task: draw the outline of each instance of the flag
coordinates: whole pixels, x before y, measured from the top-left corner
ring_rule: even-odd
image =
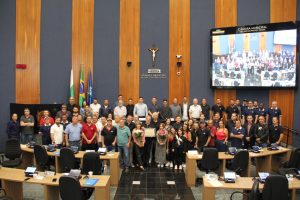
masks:
[[[87,101],[88,105],[92,104],[93,102],[93,84],[92,73],[90,70],[88,85],[87,97]]]
[[[71,68],[70,77],[70,97],[73,97],[74,99],[74,90],[73,75],[73,68]]]
[[[80,73],[80,80],[79,95],[79,106],[82,107],[83,103],[83,102],[85,99],[84,84],[84,69],[82,66]]]

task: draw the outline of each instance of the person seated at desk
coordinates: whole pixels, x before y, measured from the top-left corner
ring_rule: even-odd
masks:
[[[269,135],[269,131],[268,126],[265,122],[265,120],[264,116],[260,116],[259,118],[259,122],[255,128],[254,131],[255,142],[257,146],[258,145],[262,147],[267,147],[267,144]]]
[[[84,123],[83,122],[82,131],[82,151],[89,150],[93,150],[97,151],[98,147],[97,142],[97,128],[95,124],[92,124],[92,118],[91,116],[87,116],[86,121],[88,122]]]
[[[62,124],[61,123],[61,117],[56,116],[54,125],[51,126],[50,133],[52,144],[59,148],[62,147],[63,143],[63,135],[64,129]]]
[[[276,143],[277,145],[281,145],[280,144],[283,139],[283,137],[284,135],[282,126],[279,125],[279,121],[277,117],[273,117],[272,121],[272,125],[270,126],[269,127],[269,141],[271,144]]]
[[[239,120],[237,120],[235,124],[235,126],[232,130],[230,135],[231,139],[231,147],[242,148],[243,146],[243,142],[245,134],[245,130],[241,125],[241,121]]]
[[[48,145],[52,143],[50,135],[50,131],[51,127],[50,118],[48,117],[46,119],[45,117],[45,122],[41,127],[40,125],[39,134],[40,135],[42,136],[42,145]]]
[[[200,128],[197,134],[195,148],[198,148],[199,150],[199,151],[203,152],[203,148],[207,147],[209,143],[211,138],[210,131],[206,126],[206,125],[205,121],[201,121],[200,124]]]

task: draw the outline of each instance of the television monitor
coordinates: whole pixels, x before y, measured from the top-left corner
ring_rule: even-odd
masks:
[[[231,88],[254,87],[264,87],[269,88],[273,87],[280,88],[291,88],[296,87],[297,77],[297,68],[299,60],[298,56],[299,32],[299,22],[285,22],[283,23],[275,23],[254,25],[211,29],[211,86],[218,88]]]

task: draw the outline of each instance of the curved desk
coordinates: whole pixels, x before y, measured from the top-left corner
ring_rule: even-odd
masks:
[[[250,172],[251,158],[255,158],[256,160],[256,168],[257,172],[268,172],[275,171],[279,168],[281,163],[280,160],[288,160],[290,156],[291,150],[286,148],[281,147],[279,150],[271,151],[266,148],[263,149],[258,153],[249,152],[249,155],[248,168],[243,176],[250,176]],[[202,158],[202,154],[191,154],[187,153],[186,156],[186,167],[185,174],[187,185],[191,187],[191,186],[195,186],[196,170],[196,160],[201,160]],[[218,154],[220,163],[219,167],[218,172],[219,175],[223,175],[224,172],[226,168],[226,161],[229,160],[233,159],[235,157],[232,155],[227,154],[224,152],[219,152]]]
[[[23,184],[24,182],[32,184],[38,184],[43,185],[44,191],[44,199],[49,200],[59,199],[59,179],[63,174],[56,173],[58,174],[49,177],[45,177],[41,180],[30,178],[26,180],[27,178],[24,173],[24,169],[18,169],[1,167],[0,170],[0,177],[2,185],[6,192],[9,197],[15,200],[23,199]],[[100,180],[93,186],[89,186],[95,189],[94,193],[95,199],[99,200],[103,199],[108,200],[110,199],[110,176],[94,175],[90,178],[95,178]],[[81,186],[85,187],[83,178],[80,179]],[[53,183],[53,178],[58,179]]]
[[[113,186],[117,186],[119,181],[120,174],[119,159],[119,152],[115,152],[111,153],[107,153],[106,155],[100,155],[100,159],[103,160],[109,160],[110,162],[110,167],[111,185]],[[29,166],[33,166],[35,165],[35,161],[33,151],[33,149],[29,148],[25,145],[21,145],[22,155],[22,164],[20,168],[24,169]],[[61,172],[61,168],[59,158],[59,154],[60,150],[56,148],[56,151],[52,152],[47,152],[48,156],[51,156],[55,158],[55,167],[56,173],[60,173]],[[74,154],[76,159],[80,159],[80,165],[82,166],[83,161],[83,157],[86,152],[84,151],[80,151],[76,154]]]

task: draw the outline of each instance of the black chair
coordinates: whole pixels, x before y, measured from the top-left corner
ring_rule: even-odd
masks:
[[[101,161],[98,153],[96,152],[88,152],[84,154],[83,159],[82,173],[84,174],[88,174],[89,171],[93,171],[93,174],[96,175],[101,175],[103,171],[103,166],[102,161]]]
[[[280,175],[293,174],[295,175],[298,174],[298,169],[300,169],[300,148],[297,148],[292,151],[289,161],[283,163],[282,166],[278,171]]]
[[[233,192],[230,197],[230,200],[234,200],[234,196],[236,196],[236,194],[241,194],[249,200],[259,200],[261,199],[260,195],[259,186],[259,181],[257,180],[255,180],[252,186],[252,189],[250,193],[249,194],[238,191]]]
[[[59,159],[61,168],[61,172],[64,173],[70,172],[71,169],[75,169],[78,168],[78,167],[75,156],[72,150],[68,148],[63,148],[60,150],[60,154]]]
[[[242,151],[238,151],[238,152],[234,157],[228,164],[227,167],[228,169],[233,171],[237,174],[241,176],[242,172],[243,172],[247,169],[249,161],[249,152],[245,150],[240,150]]]
[[[47,151],[44,146],[39,145],[35,145],[34,148],[34,154],[36,163],[38,170],[45,171],[45,170],[49,170],[50,168],[49,155],[48,157]]]
[[[60,196],[62,200],[71,200],[69,199],[76,200],[85,200],[89,199],[90,195],[88,195],[83,191],[79,182],[79,180],[74,177],[70,176],[61,176],[59,180],[59,184]]]
[[[279,175],[272,175],[267,177],[265,182],[264,187],[262,191],[262,199],[265,200],[288,200],[289,198],[288,180],[287,179],[285,176]]]
[[[5,152],[5,157],[9,159],[10,160],[4,160],[2,164],[2,166],[6,167],[10,167],[11,168],[19,166],[22,163],[21,154],[20,142],[18,140],[14,139],[10,139],[6,141]]]
[[[204,148],[202,159],[199,162],[198,160],[198,164],[197,164],[200,171],[205,171],[207,173],[215,171],[219,167],[218,150],[215,148]]]

